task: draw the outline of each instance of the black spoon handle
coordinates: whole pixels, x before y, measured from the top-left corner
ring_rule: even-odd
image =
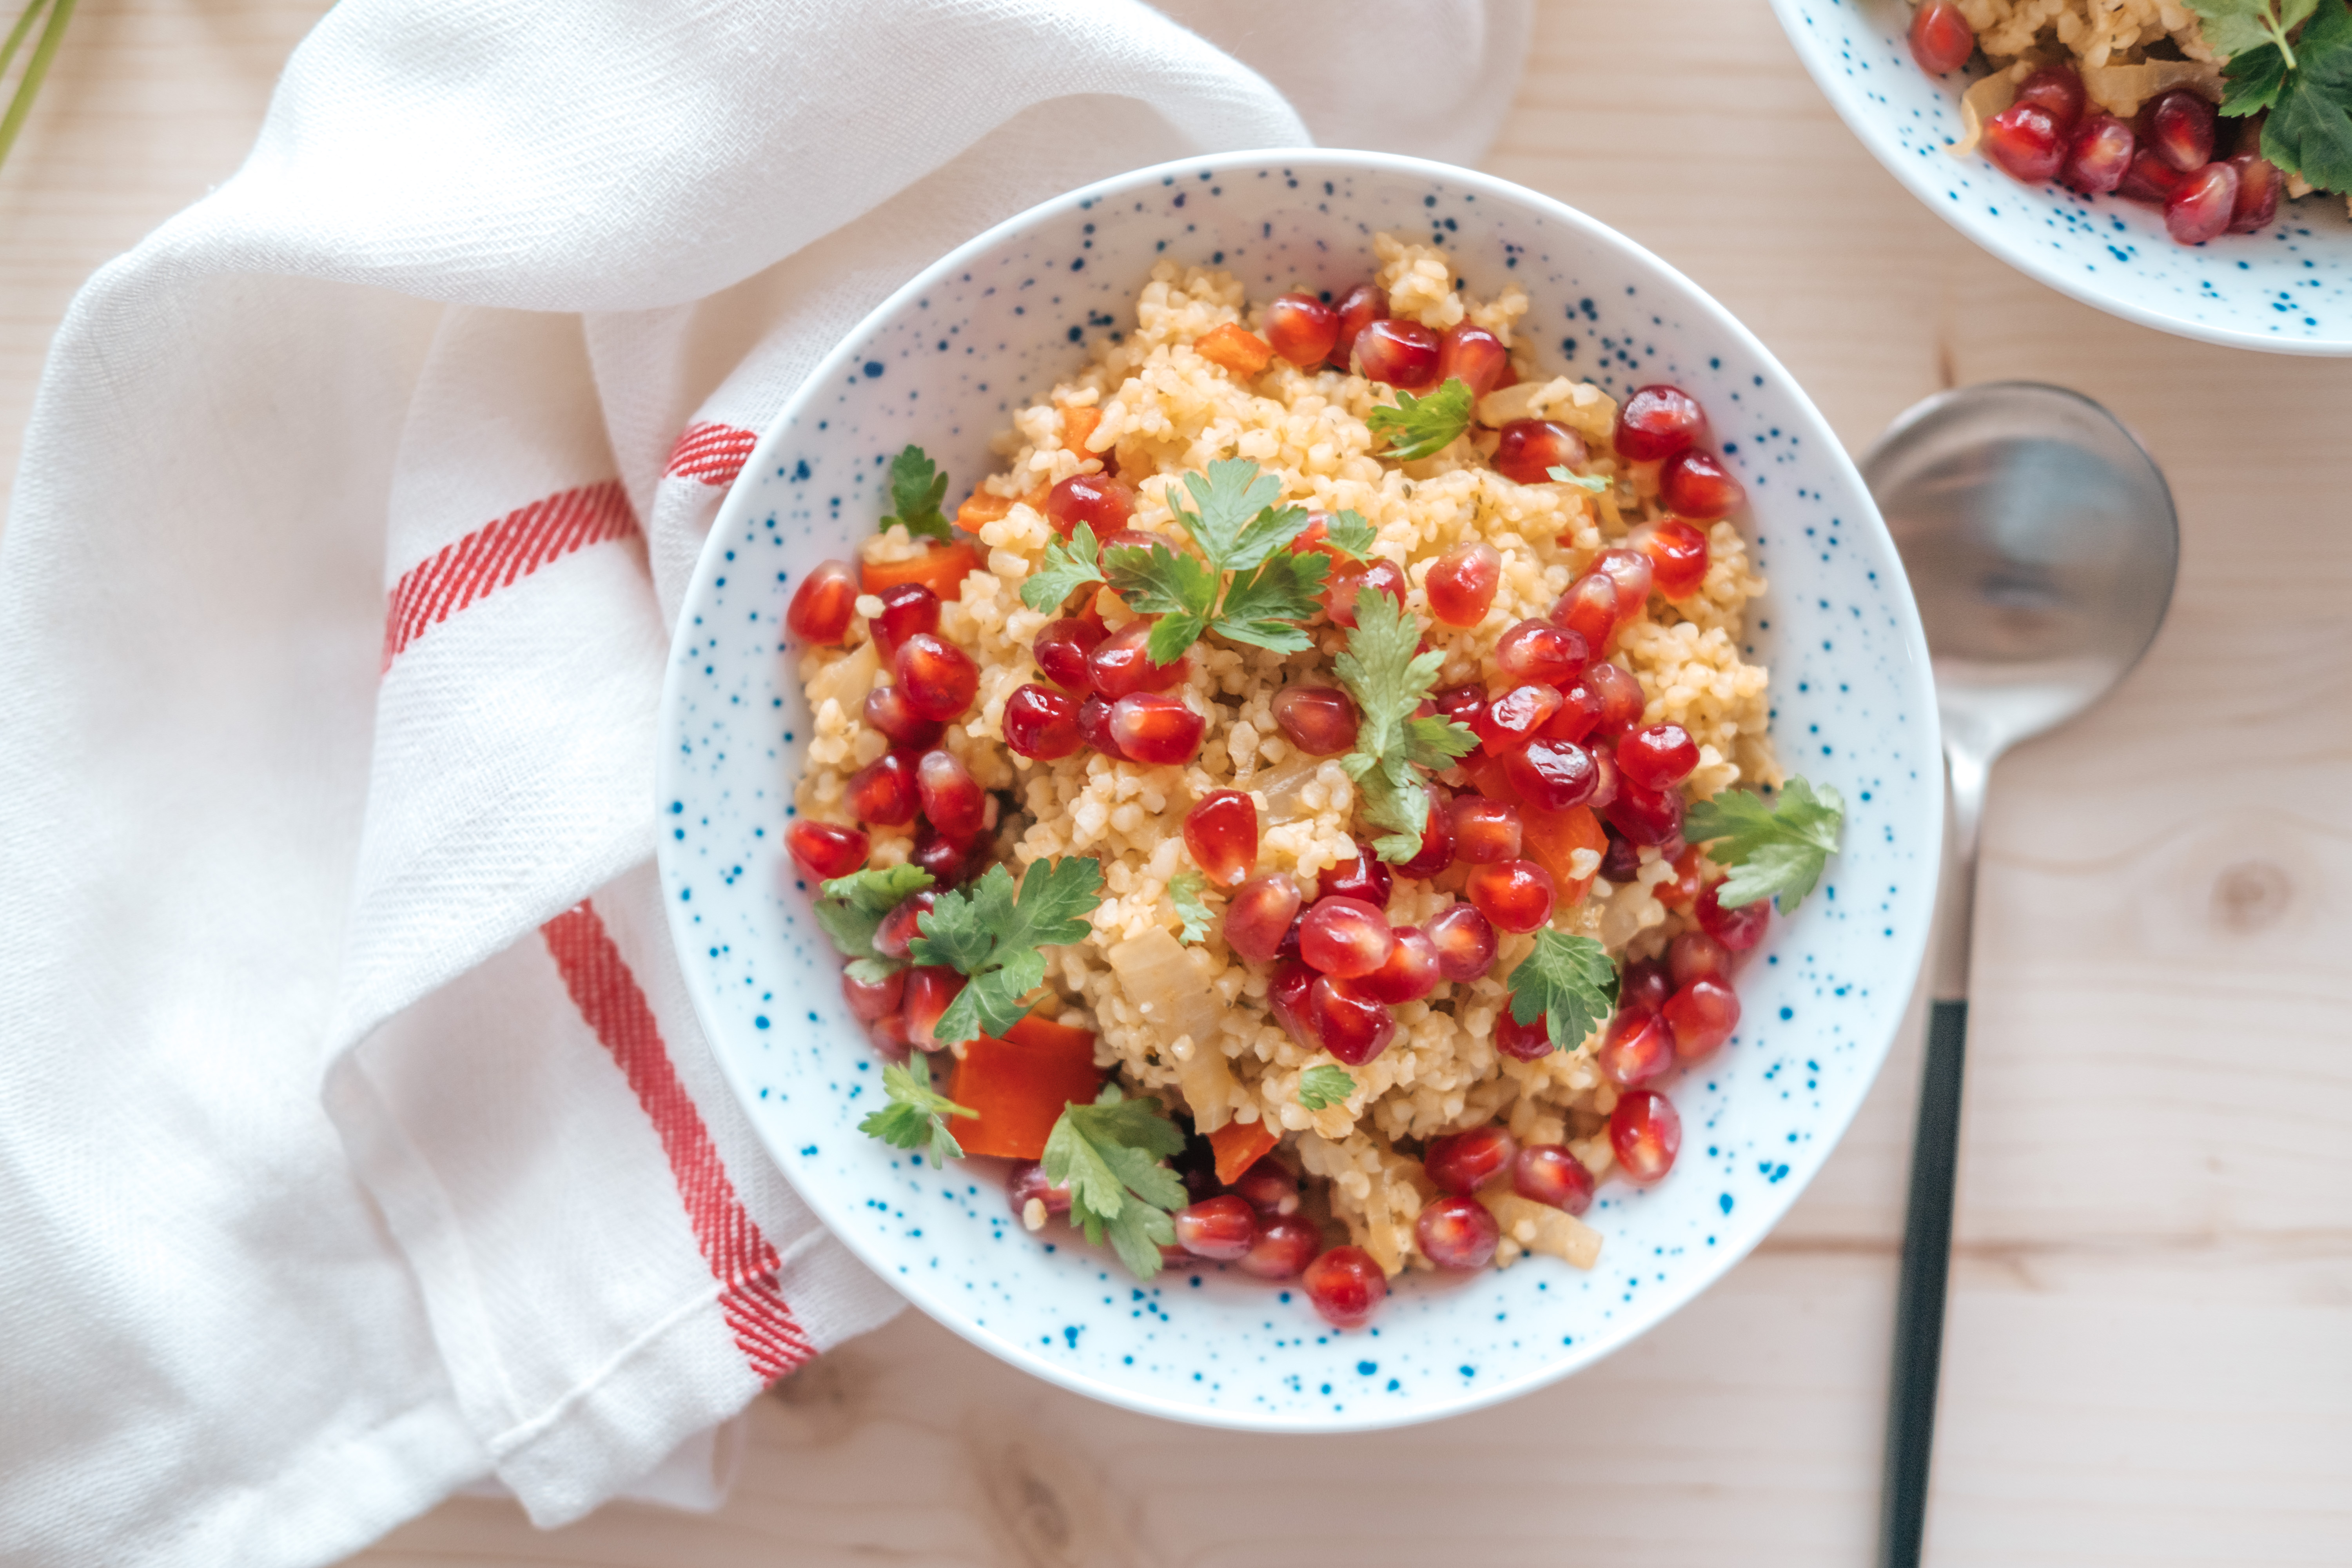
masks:
[[[1916,1568],[1920,1561],[1927,1507],[1949,1258],[1968,1004],[1963,999],[1933,1001],[1911,1174],[1895,1325],[1882,1523],[1881,1568]]]

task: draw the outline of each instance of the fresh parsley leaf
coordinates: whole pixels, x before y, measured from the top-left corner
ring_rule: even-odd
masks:
[[[1219,589],[1219,574],[1194,555],[1158,544],[1147,547],[1122,544],[1106,551],[1104,563],[1111,587],[1139,613],[1157,616],[1146,650],[1153,663],[1171,664],[1182,656],[1208,626]]]
[[[1776,897],[1783,913],[1792,910],[1816,885],[1829,856],[1838,851],[1843,810],[1843,797],[1833,786],[1813,786],[1800,776],[1785,782],[1776,801],[1768,805],[1759,795],[1743,791],[1728,792],[1692,805],[1685,815],[1685,835],[1692,844],[1715,842],[1707,856],[1734,869],[1717,890],[1719,904],[1729,909]]]
[[[1307,515],[1301,509],[1275,507],[1280,497],[1280,480],[1260,471],[1255,463],[1244,458],[1213,461],[1205,474],[1186,473],[1182,484],[1198,510],[1188,510],[1171,494],[1168,499],[1171,513],[1191,535],[1212,566],[1220,572],[1246,570],[1270,556],[1306,526]]]
[[[2279,48],[2265,47],[2230,59],[2223,74],[2225,97],[2218,111],[2224,116],[2242,118],[2273,107],[2284,85],[2288,68]]]
[[[949,965],[970,978],[933,1027],[934,1038],[944,1044],[971,1039],[983,1032],[999,1036],[1024,1016],[1024,998],[1045,981],[1045,946],[1068,944],[1084,939],[1089,928],[1086,918],[1099,903],[1103,881],[1099,862],[1091,857],[1034,864],[1015,890],[1011,873],[999,863],[967,889],[949,890],[920,919],[908,952],[915,963]]]
[[[1186,943],[1197,943],[1204,938],[1213,915],[1200,897],[1206,881],[1201,871],[1187,869],[1177,872],[1168,883],[1167,890],[1181,922],[1181,940]]]
[[[823,882],[814,911],[818,923],[844,955],[853,961],[849,970],[861,983],[875,984],[904,965],[902,961],[887,958],[875,949],[872,939],[882,919],[906,897],[933,886],[933,878],[919,866],[905,864],[895,867],[867,869]]]
[[[1350,508],[1329,517],[1327,521],[1326,530],[1328,542],[1346,554],[1360,560],[1369,558],[1376,542],[1375,531],[1364,518]]]
[[[1449,378],[1436,390],[1418,397],[1408,392],[1398,391],[1396,405],[1374,407],[1367,421],[1372,435],[1386,437],[1389,448],[1380,455],[1399,461],[1418,460],[1436,454],[1463,434],[1471,424],[1475,401],[1468,384],[1458,378]]]
[[[939,507],[950,483],[920,447],[909,444],[891,463],[888,478],[896,513],[881,518],[878,527],[884,531],[895,524],[903,525],[910,534],[924,535],[952,542],[954,531]]]
[[[958,1104],[932,1089],[929,1066],[926,1053],[916,1051],[905,1066],[886,1065],[882,1077],[889,1104],[861,1120],[858,1131],[893,1146],[905,1149],[926,1149],[935,1166],[963,1156],[962,1149],[949,1131],[947,1116],[976,1118],[980,1113]]]
[[[1554,466],[1547,470],[1548,478],[1553,481],[1574,485],[1594,494],[1604,494],[1610,489],[1610,481],[1602,477],[1580,475],[1566,467]]]
[[[1573,1049],[1613,1013],[1619,988],[1618,970],[1600,941],[1546,928],[1536,932],[1536,948],[1509,974],[1511,1015],[1523,1026],[1543,1018],[1555,1049]]]
[[[2286,74],[2262,131],[2263,156],[2284,171],[2298,173],[2315,188],[2352,193],[2352,12],[2342,0],[2322,0],[2296,41],[2294,67]]]
[[[1152,1099],[1127,1100],[1116,1084],[1105,1084],[1094,1106],[1066,1105],[1051,1131],[1042,1158],[1047,1181],[1069,1187],[1072,1219],[1082,1226],[1089,1242],[1099,1244],[1108,1233],[1115,1251],[1137,1279],[1149,1279],[1161,1268],[1160,1247],[1174,1242],[1174,1228],[1167,1212],[1185,1205],[1188,1197],[1181,1180],[1159,1162],[1183,1151],[1185,1138]]]
[[[1210,627],[1229,640],[1286,653],[1300,652],[1313,646],[1311,638],[1293,623],[1312,616],[1320,608],[1319,595],[1328,563],[1320,552],[1274,555],[1232,583]],[[1163,662],[1156,647],[1157,627],[1152,658]]]
[[[1090,526],[1082,522],[1075,529],[1070,540],[1057,540],[1047,545],[1041,566],[1024,580],[1021,592],[1022,601],[1031,609],[1048,614],[1057,611],[1074,590],[1086,584],[1104,583],[1105,577],[1098,565],[1099,546]]]
[[[1328,1063],[1307,1068],[1300,1077],[1298,1102],[1305,1110],[1318,1110],[1342,1102],[1357,1089],[1356,1080],[1342,1068]]]
[[[1429,796],[1420,768],[1443,765],[1476,744],[1473,732],[1447,719],[1414,719],[1414,710],[1431,695],[1444,658],[1442,650],[1417,651],[1421,632],[1417,619],[1385,593],[1368,588],[1358,593],[1355,626],[1335,663],[1335,672],[1360,709],[1357,749],[1339,760],[1342,767],[1357,784],[1366,821],[1391,831],[1374,842],[1375,853],[1393,864],[1418,854],[1429,811]]]
[[[2282,52],[2284,68],[2293,68],[2296,63],[2287,34],[2312,15],[2319,0],[2186,0],[2189,7],[2200,15],[2203,39],[2221,58],[2231,59],[2269,46]]]

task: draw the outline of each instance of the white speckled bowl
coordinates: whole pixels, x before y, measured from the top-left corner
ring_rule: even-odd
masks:
[[[2194,339],[2272,352],[2327,355],[2352,354],[2352,224],[2340,199],[2324,195],[2281,205],[2278,222],[2258,234],[2223,237],[2199,247],[2182,247],[2168,238],[2159,210],[2115,196],[2085,197],[2054,182],[2032,187],[2011,177],[1979,153],[1963,160],[1948,153],[1959,137],[1962,76],[1930,77],[1914,61],[1906,39],[1912,7],[1906,0],[1771,0],[1801,58],[1843,119],[1883,164],[1934,211],[1996,257],[2053,288],[2124,319]]]
[[[1876,1072],[1909,994],[1928,923],[1941,831],[1937,732],[1922,637],[1897,558],[1855,471],[1814,408],[1757,341],[1688,281],[1630,242],[1549,198],[1465,170],[1364,153],[1286,151],[1219,155],[1135,173],[1046,203],[948,255],[884,304],[823,363],[765,434],[719,513],[682,618],[664,697],[660,868],[679,952],[698,1012],[728,1077],[783,1171],[837,1235],[919,1307],[979,1345],[1051,1381],[1136,1409],[1187,1420],[1263,1429],[1334,1431],[1424,1420],[1508,1397],[1588,1365],[1653,1325],[1717,1278],[1765,1234],[1827,1156]],[[1260,297],[1297,285],[1339,289],[1370,276],[1375,229],[1442,240],[1478,292],[1522,285],[1541,363],[1616,389],[1671,378],[1701,397],[1754,501],[1752,541],[1774,587],[1759,606],[1753,645],[1774,671],[1777,734],[1790,767],[1841,787],[1853,807],[1844,854],[1794,920],[1776,922],[1739,981],[1747,1023],[1705,1073],[1670,1087],[1686,1128],[1680,1166],[1654,1190],[1607,1185],[1589,1218],[1606,1237],[1600,1267],[1584,1274],[1546,1258],[1462,1280],[1407,1279],[1366,1331],[1330,1331],[1297,1292],[1214,1268],[1136,1284],[1107,1253],[1028,1236],[1008,1210],[998,1162],[940,1172],[854,1131],[880,1098],[878,1064],[839,999],[838,967],[780,844],[810,720],[781,636],[782,614],[803,574],[824,558],[849,558],[877,516],[883,460],[911,439],[929,449],[961,489],[991,469],[988,438],[1081,361],[1079,340],[1130,323],[1133,295],[1162,256],[1229,267]]]

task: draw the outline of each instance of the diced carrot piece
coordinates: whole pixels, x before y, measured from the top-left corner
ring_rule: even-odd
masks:
[[[1013,1026],[1004,1039],[982,1036],[970,1042],[953,1077],[949,1098],[979,1114],[974,1119],[950,1118],[950,1130],[967,1153],[1027,1159],[1041,1158],[1048,1137],[1067,1103],[1093,1103],[1103,1076],[1094,1064],[1094,1035],[1043,1021],[1032,1016]]]
[[[1481,749],[1462,759],[1459,764],[1471,777],[1479,794],[1489,799],[1517,806],[1523,804],[1516,788],[1510,784],[1501,760]]]
[[[1230,1122],[1207,1136],[1213,1152],[1215,1174],[1220,1184],[1229,1185],[1276,1146],[1277,1140],[1262,1121],[1250,1123]]]
[[[1557,909],[1567,910],[1585,897],[1593,875],[1575,876],[1570,868],[1575,850],[1591,849],[1596,857],[1605,853],[1607,838],[1598,817],[1588,806],[1580,805],[1562,811],[1545,811],[1520,802],[1523,853],[1550,871],[1557,888]]]
[[[1066,449],[1084,458],[1097,456],[1087,451],[1086,444],[1101,424],[1103,415],[1098,406],[1065,406],[1061,409],[1065,425],[1064,445]]]
[[[1269,342],[1234,323],[1229,322],[1219,325],[1195,341],[1192,346],[1199,354],[1243,379],[1254,378],[1265,371],[1274,353]]]
[[[945,603],[960,600],[962,580],[980,566],[978,557],[971,545],[958,543],[950,545],[932,543],[924,554],[902,562],[860,563],[861,592],[877,595],[900,584],[918,583],[929,588]]]
[[[977,532],[983,524],[999,520],[1009,514],[1014,500],[983,489],[976,489],[960,507],[955,518],[956,526],[967,531]]]

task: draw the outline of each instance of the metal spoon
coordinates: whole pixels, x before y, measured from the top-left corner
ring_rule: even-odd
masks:
[[[1898,418],[1862,461],[1862,470],[1905,562],[1931,654],[1950,790],[1953,842],[1941,888],[1939,946],[1932,960],[1933,1001],[1901,1266],[1882,1519],[1883,1568],[1916,1568],[1922,1545],[1948,1265],[1979,833],[1989,769],[2010,746],[2065,722],[2101,698],[2141,657],[2168,613],[2179,551],[2176,510],[2162,474],[2137,441],[2102,406],[2077,394],[2042,384],[2000,382],[1958,389],[1921,402]]]

